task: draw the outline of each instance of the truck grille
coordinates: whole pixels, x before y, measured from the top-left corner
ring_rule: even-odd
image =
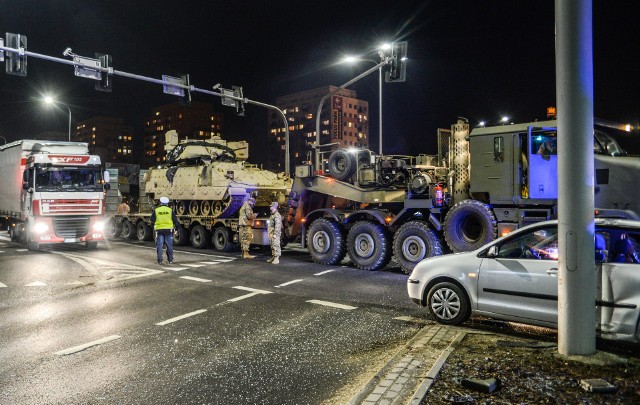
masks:
[[[89,227],[89,217],[77,217],[75,218],[57,218],[53,219],[54,229],[56,236],[64,238],[76,238],[84,236],[88,233]]]

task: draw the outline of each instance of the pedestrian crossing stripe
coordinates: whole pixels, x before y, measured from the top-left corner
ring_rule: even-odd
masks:
[[[180,271],[185,270],[188,268],[186,267],[166,267],[166,270],[171,271]]]
[[[24,286],[31,287],[35,287],[46,286],[45,282],[37,281],[29,284],[27,284]]]
[[[8,286],[0,282],[0,288],[5,287],[6,287]]]
[[[184,263],[181,265],[186,266],[194,268],[204,267],[206,265],[204,264],[194,264],[188,263]]]

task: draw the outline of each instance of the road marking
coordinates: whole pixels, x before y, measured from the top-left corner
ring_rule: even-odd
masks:
[[[37,287],[46,286],[45,282],[37,281],[26,285],[24,286],[31,287]]]
[[[198,262],[204,265],[213,265],[220,264],[220,262],[218,261],[206,261],[202,262]]]
[[[192,264],[184,263],[181,265],[190,267],[192,268],[196,268],[203,267],[206,265],[202,264]]]
[[[309,300],[305,302],[315,304],[332,307],[341,309],[350,310],[357,309],[357,307],[341,304],[326,301],[318,300]]]
[[[274,287],[277,288],[285,286],[296,283],[303,281],[303,279],[296,279],[298,280],[294,280],[278,285]]]
[[[241,296],[227,300],[227,302],[234,302],[238,301],[255,296],[255,295],[259,295],[262,293],[254,292],[252,293],[251,293]]]
[[[192,252],[187,251],[175,250],[174,249],[174,253],[188,254],[195,255],[205,256],[213,258],[215,258],[215,260],[219,260],[216,258],[219,258],[223,260],[227,260],[232,261],[236,259],[234,258],[230,258],[227,256],[221,256],[209,254]],[[155,251],[157,247],[151,247],[142,245],[130,244],[124,243],[127,245],[145,249],[150,249]]]
[[[423,324],[427,324],[428,323],[426,320],[419,318],[407,316],[399,316],[401,317],[396,317],[392,319],[408,322]]]
[[[28,251],[28,249],[16,249],[17,252],[24,252]]]
[[[85,285],[85,283],[79,281],[75,281],[73,282],[69,282],[64,285]]]
[[[207,311],[206,309],[202,309],[173,318],[157,323],[154,325],[161,326],[181,320],[198,314],[203,313]]]
[[[0,288],[6,287],[8,286],[0,282]]]
[[[1,250],[0,249],[0,253],[5,253],[5,251]]]
[[[330,269],[330,270],[323,271],[319,273],[314,274],[314,276],[318,276],[333,272],[335,271],[334,269]]]
[[[86,271],[95,276],[101,274],[112,275],[111,279],[105,282],[119,281],[129,279],[149,276],[163,273],[162,270],[153,269],[109,261],[99,259],[74,253],[60,252],[53,251],[52,253],[61,255],[81,265]]]
[[[211,282],[212,280],[205,279],[193,277],[187,276],[184,276],[180,277],[180,278],[193,281],[204,282]]]
[[[187,269],[187,267],[164,267],[166,270],[171,271],[181,271]]]
[[[117,335],[113,335],[105,338],[67,349],[59,351],[53,354],[60,355],[58,356],[73,354],[84,350],[93,346],[100,345],[121,338],[121,336]]]
[[[247,291],[253,292],[261,294],[269,294],[273,293],[271,291],[256,289],[247,287],[239,286],[235,286],[231,288],[233,288],[242,290]]]

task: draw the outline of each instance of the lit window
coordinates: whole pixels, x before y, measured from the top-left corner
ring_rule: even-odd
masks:
[[[311,119],[313,118],[313,114],[312,113],[308,113],[307,115],[306,113],[306,117],[307,119]]]
[[[353,127],[353,123],[352,122],[348,122],[347,125],[349,127]]]
[[[156,112],[155,115],[158,116],[160,115],[160,112]]]

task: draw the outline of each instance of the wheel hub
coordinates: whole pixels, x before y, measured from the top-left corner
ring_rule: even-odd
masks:
[[[461,305],[459,297],[453,290],[446,288],[436,291],[432,296],[430,305],[435,314],[442,319],[450,320],[454,318],[459,314]]]
[[[426,246],[423,240],[416,236],[410,236],[404,240],[402,246],[402,250],[404,257],[408,260],[412,262],[416,262],[423,259],[426,255]]]
[[[375,248],[375,244],[373,239],[370,235],[366,234],[359,234],[355,239],[355,244],[354,242],[356,254],[360,257],[365,258],[371,257],[373,255]]]
[[[314,251],[318,253],[323,254],[329,251],[331,244],[329,236],[327,232],[323,231],[319,231],[314,234],[312,240],[312,247]]]

